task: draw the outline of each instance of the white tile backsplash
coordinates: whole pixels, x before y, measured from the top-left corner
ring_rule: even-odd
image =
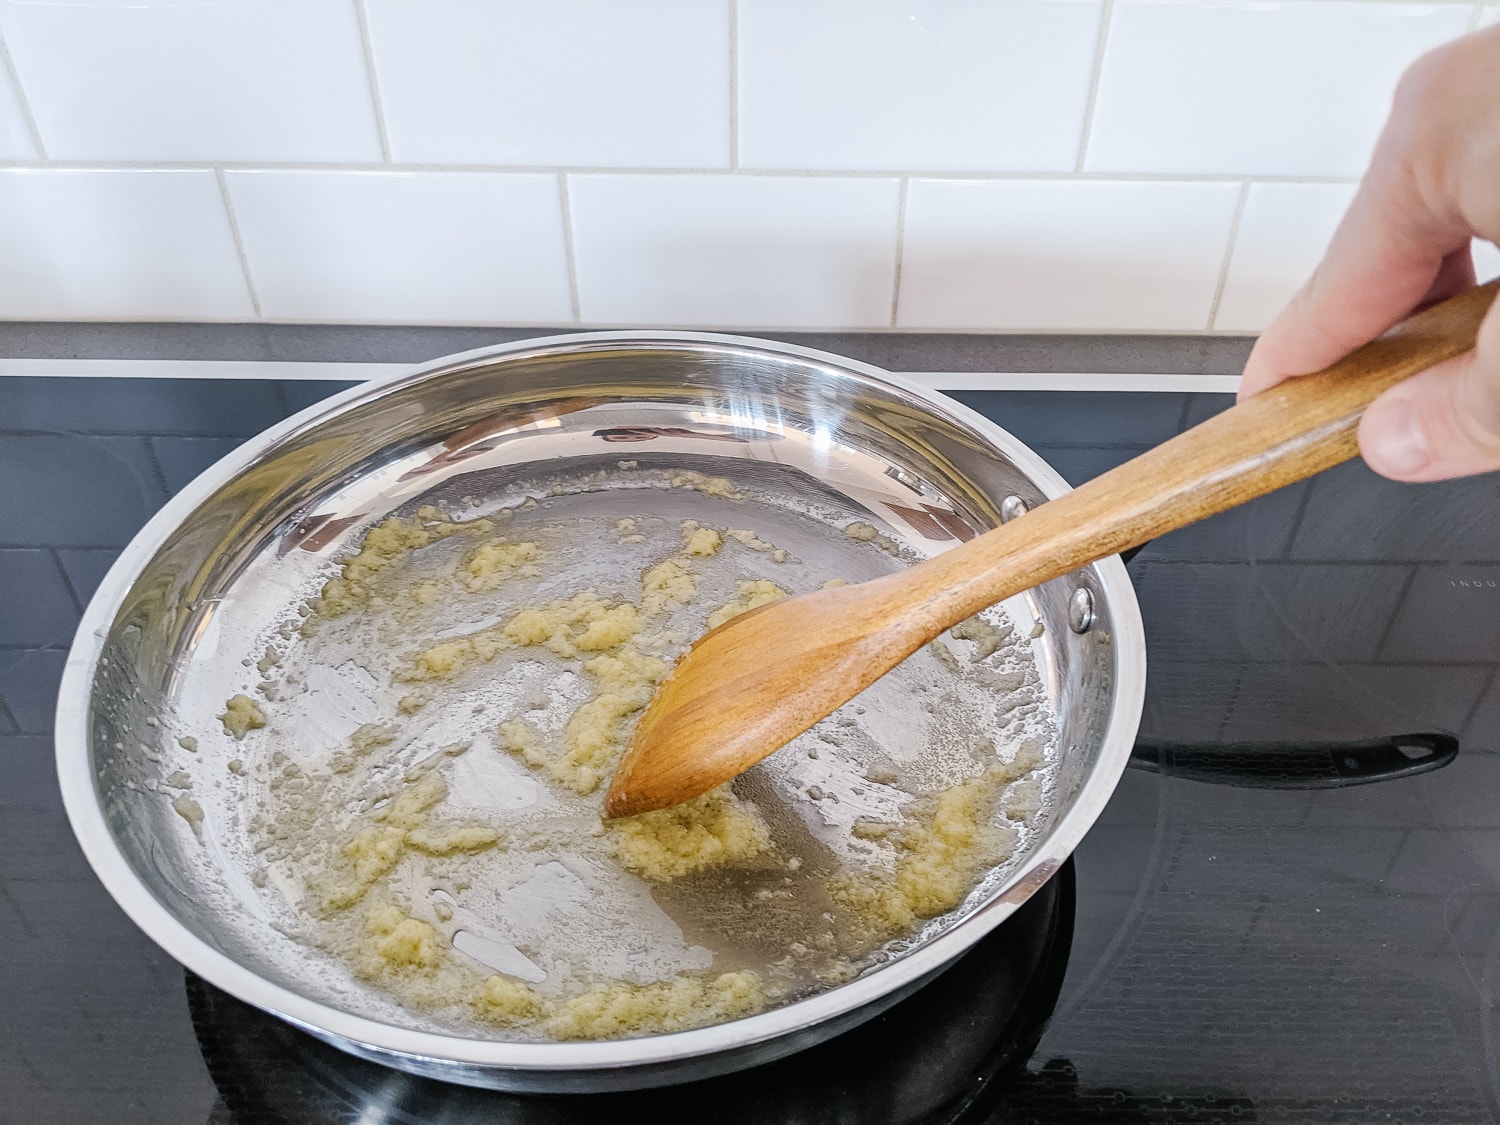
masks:
[[[890,324],[900,185],[895,179],[785,177],[601,175],[569,176],[576,264],[582,319],[590,324],[638,323],[709,327],[881,327]]]
[[[544,174],[264,171],[229,171],[226,178],[251,277],[263,314],[276,320],[567,323],[572,315],[558,176]]]
[[[393,156],[398,161],[474,164],[727,168],[729,164],[729,12],[727,0],[379,0],[366,0],[373,51]]]
[[[1425,50],[1465,31],[1474,9],[1465,5],[1388,3],[1365,0],[1115,0],[1086,159],[1087,170],[1103,172],[1359,177],[1387,113],[1390,96],[1404,67]]]
[[[946,0],[739,0],[739,145],[741,166],[755,168],[833,170],[1073,171],[1076,163],[1097,47],[1102,0],[997,0],[984,4],[956,4]]]
[[[213,171],[88,171],[0,169],[0,319],[148,318],[245,320],[253,316],[252,305]]]
[[[1307,280],[1320,261],[1335,230],[1355,193],[1356,185],[1273,183],[1251,186],[1237,234],[1213,328],[1225,332],[1250,333],[1260,332]],[[1477,239],[1474,244],[1476,271],[1481,281],[1500,275],[1500,252],[1493,244]]]
[[[94,161],[360,161],[381,159],[376,121],[353,0],[225,0],[218,2],[139,3],[134,0],[90,0],[86,3],[0,0],[0,33],[5,37],[49,155],[54,159]]]
[[[26,120],[19,93],[12,82],[2,59],[0,59],[0,160],[32,160],[39,156]]]
[[[1477,276],[1482,282],[1500,276],[1500,248],[1493,243],[1476,239],[1474,246],[1474,254]]]
[[[1223,331],[1258,332],[1310,276],[1355,192],[1355,184],[1270,183],[1250,187],[1213,326]]]
[[[907,203],[898,327],[985,330],[1201,330],[1205,329],[1241,188],[1232,183],[1154,183],[1091,181],[988,181],[918,180],[911,183]]]
[[[1500,3],[1452,0],[412,0],[0,0],[0,317],[134,318],[818,329],[1255,332],[1311,271],[1363,168],[1400,72],[1415,55],[1474,24],[1500,22]],[[1500,250],[1475,248],[1480,275],[1500,274]]]

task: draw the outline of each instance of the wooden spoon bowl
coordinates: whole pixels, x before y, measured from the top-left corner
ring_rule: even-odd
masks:
[[[738,775],[828,715],[925,644],[981,609],[1071,571],[1330,468],[1357,454],[1357,424],[1367,406],[1386,389],[1428,367],[1471,349],[1500,282],[1490,282],[1426,310],[1324,371],[1282,383],[1002,526],[909,569],[856,585],[818,591],[748,611],[705,635],[684,653],[647,705],[605,798],[606,817],[629,816],[682,803]]]

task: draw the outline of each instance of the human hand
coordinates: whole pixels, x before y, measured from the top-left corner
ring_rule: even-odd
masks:
[[[1311,279],[1260,336],[1247,363],[1239,393],[1241,400],[1292,376],[1319,371],[1379,335],[1423,305],[1451,297],[1476,282],[1470,242],[1474,236],[1500,243],[1500,30],[1500,25],[1442,46],[1419,59],[1400,81],[1389,120],[1355,197]],[[1483,323],[1475,350],[1422,372],[1383,394],[1367,409],[1359,428],[1360,451],[1372,469],[1395,480],[1432,481],[1500,469],[1500,305],[1498,301]]]

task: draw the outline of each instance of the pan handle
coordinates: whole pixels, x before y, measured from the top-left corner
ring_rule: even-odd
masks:
[[[1168,776],[1215,784],[1268,789],[1313,789],[1338,788],[1412,776],[1438,769],[1452,762],[1459,751],[1458,739],[1446,733],[1427,732],[1354,742],[1201,744],[1197,743],[1138,742],[1131,753],[1130,766]]]

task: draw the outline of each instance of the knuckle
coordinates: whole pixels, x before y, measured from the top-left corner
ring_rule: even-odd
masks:
[[[1397,84],[1394,100],[1396,111],[1421,116],[1429,111],[1449,104],[1452,87],[1462,55],[1461,47],[1455,43],[1448,43],[1430,50],[1419,57],[1407,68]]]
[[[1393,100],[1393,116],[1398,118],[1420,116],[1422,108],[1434,99],[1434,86],[1439,81],[1434,54],[1430,52],[1414,61],[1401,76],[1395,90]]]

